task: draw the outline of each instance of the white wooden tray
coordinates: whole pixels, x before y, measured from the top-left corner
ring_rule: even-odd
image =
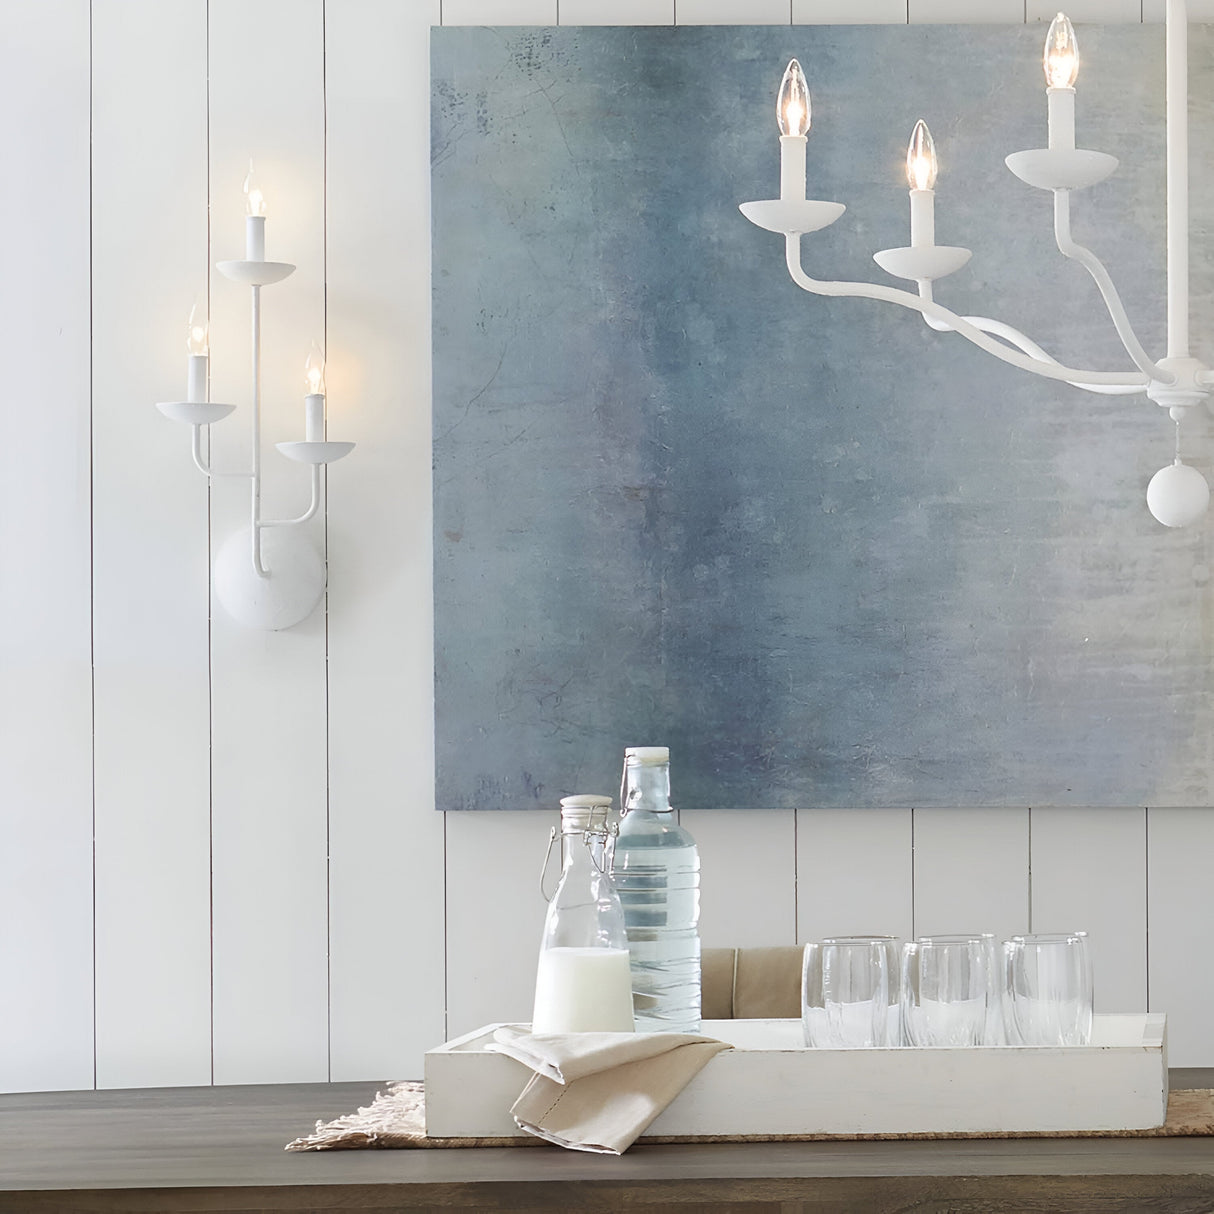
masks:
[[[1021,1048],[821,1050],[804,1048],[800,1020],[705,1020],[702,1033],[730,1042],[737,1048],[717,1055],[651,1125],[646,1136],[733,1135],[883,1134],[1143,1129],[1164,1124],[1167,1099],[1166,1021],[1163,1013],[1096,1015],[1091,1045],[1065,1048]],[[490,1025],[431,1050],[425,1056],[426,1128],[429,1135],[448,1137],[522,1137],[508,1111],[531,1074],[521,1063],[484,1049],[498,1025]]]

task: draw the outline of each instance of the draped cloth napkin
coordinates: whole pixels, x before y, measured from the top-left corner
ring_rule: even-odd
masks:
[[[725,1042],[693,1034],[655,1033],[613,1033],[537,1034],[506,1025],[495,1032],[495,1041],[485,1048],[508,1055],[536,1072],[510,1110],[519,1128],[548,1141],[574,1150],[621,1155],[716,1054],[731,1047]]]

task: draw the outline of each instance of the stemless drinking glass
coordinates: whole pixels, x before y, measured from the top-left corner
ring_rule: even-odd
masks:
[[[898,1044],[898,940],[888,936],[832,937],[805,945],[802,988],[802,1020],[807,1045],[820,1048],[857,1048],[884,1047]]]
[[[1069,1046],[1089,1044],[1091,1037],[1093,1006],[1093,982],[1089,942],[1086,932],[1013,936],[1003,945],[1006,1007],[1009,1037],[1014,1043],[1027,1046]]]
[[[980,936],[952,936],[922,937],[903,946],[901,975],[901,1001],[903,1032],[907,1044],[914,1046],[976,1046],[984,1044],[987,1017],[989,965],[986,958],[990,947]]]

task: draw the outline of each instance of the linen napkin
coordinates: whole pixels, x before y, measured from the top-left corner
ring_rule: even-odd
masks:
[[[693,1034],[631,1033],[534,1034],[513,1026],[502,1026],[488,1049],[514,1058],[536,1072],[510,1110],[518,1127],[530,1133],[565,1148],[605,1154],[622,1154],[717,1052],[732,1048],[725,1042]]]

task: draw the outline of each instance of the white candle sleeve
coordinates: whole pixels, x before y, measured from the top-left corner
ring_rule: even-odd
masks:
[[[186,400],[191,403],[201,403],[207,400],[207,374],[208,356],[204,354],[193,354],[188,356],[187,392]]]
[[[1075,150],[1075,89],[1067,87],[1052,87],[1047,89],[1048,139],[1049,150]]]
[[[265,261],[265,216],[246,216],[246,261]]]
[[[305,441],[312,442],[324,442],[324,416],[325,394],[308,394],[305,398]]]
[[[932,247],[935,243],[934,220],[934,191],[925,189],[911,189],[909,193],[910,197],[911,216],[910,221],[912,247]]]
[[[780,139],[781,159],[781,200],[802,201],[806,200],[806,150],[807,140],[806,136],[782,135]]]

